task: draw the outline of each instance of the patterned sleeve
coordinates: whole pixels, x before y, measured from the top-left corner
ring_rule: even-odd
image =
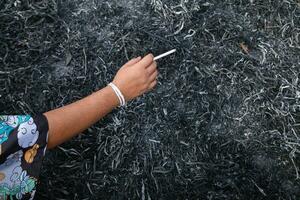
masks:
[[[47,148],[48,132],[48,122],[45,116],[40,114],[33,118],[28,115],[16,115],[10,116],[4,115],[0,115],[0,199],[33,199],[43,159]]]

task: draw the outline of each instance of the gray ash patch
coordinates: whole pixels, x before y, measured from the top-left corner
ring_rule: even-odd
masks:
[[[50,67],[54,69],[53,72],[54,77],[58,79],[62,77],[64,77],[72,75],[73,71],[73,70],[72,66],[67,66],[65,61],[58,61],[60,62],[53,63]]]

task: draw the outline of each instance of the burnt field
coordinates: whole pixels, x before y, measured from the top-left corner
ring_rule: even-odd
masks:
[[[217,200],[278,199],[296,200],[300,198],[300,132],[300,0],[169,0],[48,0],[0,0],[0,114],[34,114],[47,111],[73,102],[107,85],[121,66],[129,59],[150,52],[157,55],[176,47],[177,53],[158,61],[159,83],[155,90],[129,103],[127,107],[118,109],[74,139],[47,153],[41,174],[37,195],[37,199],[207,199]]]

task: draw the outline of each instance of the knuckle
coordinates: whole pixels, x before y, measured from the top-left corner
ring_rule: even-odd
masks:
[[[149,84],[148,84],[144,85],[144,86],[142,90],[144,91],[148,89],[150,87]]]
[[[154,57],[155,56],[151,53],[147,55],[150,57],[148,58],[153,59]]]
[[[151,79],[156,79],[158,75],[157,71],[156,73],[155,71],[151,77]]]
[[[143,84],[147,84],[148,83],[147,78],[146,76],[145,76],[141,78],[141,83]]]
[[[152,63],[149,67],[150,70],[153,71],[154,71],[155,67],[154,63],[153,65]]]

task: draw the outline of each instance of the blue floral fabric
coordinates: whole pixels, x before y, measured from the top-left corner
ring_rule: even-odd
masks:
[[[28,115],[0,115],[0,199],[33,199],[35,192],[42,162],[47,148],[48,128],[48,123],[46,117],[43,115],[39,115],[33,118]]]

